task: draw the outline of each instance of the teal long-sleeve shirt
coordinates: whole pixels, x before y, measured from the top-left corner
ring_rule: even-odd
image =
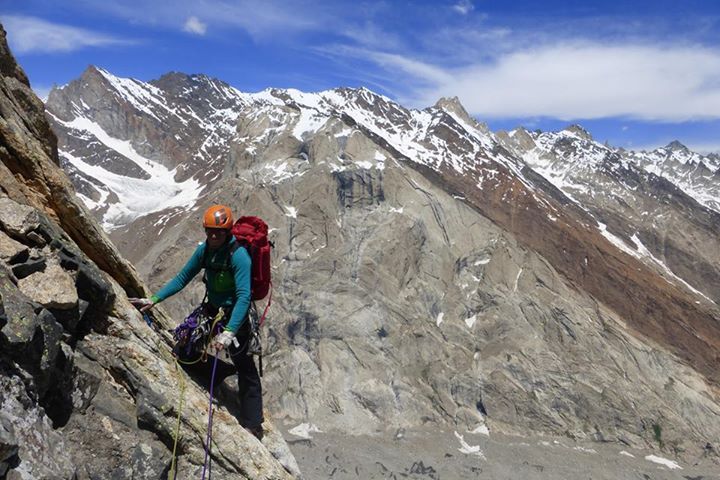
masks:
[[[208,250],[207,257],[207,264],[203,266],[203,260],[207,246],[206,242],[200,244],[186,264],[179,273],[155,294],[151,298],[155,303],[159,303],[183,289],[204,267],[211,267],[206,269],[207,277],[208,302],[217,307],[233,307],[230,318],[225,330],[236,334],[245,319],[249,307],[251,291],[251,260],[246,248],[238,248],[234,246],[235,239],[231,238],[229,242],[216,250]],[[235,249],[230,258],[229,269],[224,269],[228,254],[233,249]]]

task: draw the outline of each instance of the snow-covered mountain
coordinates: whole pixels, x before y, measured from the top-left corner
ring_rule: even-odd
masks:
[[[720,301],[720,252],[716,247],[720,226],[720,174],[715,156],[705,157],[690,152],[678,143],[650,152],[628,152],[597,143],[582,127],[575,125],[559,132],[531,132],[521,129],[497,134],[504,145],[547,179],[577,205],[589,213],[607,238],[625,252],[640,259],[671,281],[681,283],[715,302]]]
[[[332,118],[345,117],[370,133],[380,136],[401,154],[431,168],[450,167],[461,173],[471,170],[496,146],[491,134],[468,115],[456,101],[442,100],[438,106],[421,111],[403,109],[388,99],[364,89],[338,89],[312,94],[291,90],[268,90],[254,94],[243,93],[222,82],[201,75],[193,76],[171,73],[149,83],[116,77],[105,71],[91,66],[78,80],[51,92],[47,104],[49,118],[61,138],[60,156],[75,182],[80,194],[90,208],[102,215],[103,224],[109,231],[121,227],[142,216],[162,210],[187,208],[195,204],[202,193],[219,178],[230,156],[232,145],[243,144],[252,152],[254,145],[268,142],[279,129],[292,124],[292,135],[299,140],[316,132]],[[297,167],[280,158],[259,173],[263,181],[281,181]],[[238,116],[252,111],[245,121],[262,122],[263,134],[253,139],[239,137],[237,131]],[[516,160],[495,155],[499,161],[519,170]],[[448,130],[443,118],[454,119],[453,129]],[[332,164],[342,170],[341,158]],[[383,158],[369,160],[382,165]],[[118,108],[106,108],[108,103],[116,104]],[[336,135],[348,135],[349,130]]]
[[[57,132],[62,132],[59,153],[63,165],[71,176],[81,197],[89,208],[100,214],[105,228],[110,231],[148,213],[166,210],[186,211],[194,206],[205,187],[220,176],[230,145],[234,140],[235,125],[241,107],[248,102],[248,96],[220,82],[202,76],[192,77],[170,73],[152,84],[116,77],[101,69],[90,67],[79,80],[52,92],[47,101],[48,117]]]
[[[61,159],[84,197],[111,231],[114,241],[155,288],[176,272],[202,234],[198,219],[206,205],[218,201],[268,220],[275,240],[273,318],[268,324],[269,351],[268,402],[281,418],[345,432],[372,432],[429,425],[507,432],[534,431],[600,440],[650,444],[659,424],[667,443],[688,449],[720,434],[716,351],[720,346],[718,249],[718,214],[626,154],[598,144],[578,127],[547,134],[520,131],[496,135],[468,115],[456,99],[442,99],[429,109],[411,110],[366,89],[337,89],[316,93],[272,89],[248,95],[210,77],[170,74],[148,83],[116,77],[92,67],[77,80],[49,94],[47,114],[57,134]],[[202,297],[202,285],[196,285],[165,304],[177,318]]]
[[[649,151],[636,152],[632,151],[623,152],[623,156],[648,172],[653,173],[668,180],[703,205],[720,213],[720,154],[702,155],[691,151],[679,142],[675,141],[664,147]]]

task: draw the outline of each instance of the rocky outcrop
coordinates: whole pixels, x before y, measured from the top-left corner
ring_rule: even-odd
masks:
[[[128,301],[127,293],[142,294],[146,290],[132,267],[122,257],[78,200],[65,174],[58,165],[55,138],[45,120],[41,103],[31,92],[26,77],[10,55],[1,30],[0,47],[0,239],[0,477],[9,479],[48,478],[81,479],[166,478],[175,464],[178,478],[197,478],[203,467],[208,403],[207,391],[179,367],[170,352],[169,321],[162,311],[156,311],[153,320],[144,319]],[[285,442],[268,421],[265,445],[238,425],[229,400],[215,406],[211,467],[218,478],[279,479],[300,475]],[[237,387],[230,381],[221,387],[227,399],[237,396]]]
[[[31,90],[27,78],[8,50],[5,31],[0,28],[0,55],[3,75],[0,81],[0,187],[6,195],[19,203],[30,205],[46,214],[71,236],[83,251],[103,270],[110,273],[131,294],[141,295],[144,289],[135,271],[122,257],[76,196],[66,174],[59,168],[56,137],[44,116],[44,106]]]

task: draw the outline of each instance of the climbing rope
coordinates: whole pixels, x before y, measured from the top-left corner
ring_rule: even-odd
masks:
[[[180,425],[182,412],[184,401],[186,385],[185,380],[176,357],[175,368],[179,378],[180,388],[179,403],[177,411],[177,419],[172,456],[171,466],[168,477],[176,480],[177,476],[177,448],[180,432]]]
[[[183,361],[174,354],[175,365],[175,369],[178,374],[180,387],[180,393],[178,401],[177,418],[172,455],[171,466],[168,474],[168,478],[177,479],[177,449],[180,433],[180,426],[186,390],[186,383],[183,375],[181,371],[180,365],[190,365],[207,361],[208,350],[211,344],[213,335],[218,324],[224,317],[224,313],[221,309],[213,320],[208,338],[203,346],[201,355],[197,360],[191,361]],[[202,480],[205,480],[206,472],[208,480],[210,480],[211,476],[212,434],[213,412],[213,404],[214,384],[218,360],[218,354],[214,358],[210,385],[208,415],[208,425],[205,444],[205,456],[202,476]],[[143,317],[148,326],[157,330],[151,318],[147,312],[143,312]]]
[[[205,450],[205,458],[202,479],[204,480],[206,469],[208,470],[208,480],[210,479],[211,469],[211,460],[212,438],[213,405],[213,397],[214,383],[217,364],[218,360],[216,355],[215,357],[211,378],[209,401],[208,422]]]

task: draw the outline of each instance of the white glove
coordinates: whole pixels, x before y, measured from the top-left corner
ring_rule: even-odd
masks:
[[[219,352],[223,350],[228,347],[234,340],[235,336],[232,332],[228,331],[224,331],[214,337],[212,346]]]
[[[145,312],[153,307],[155,303],[151,300],[147,298],[129,298],[130,303],[140,310],[140,312]]]

